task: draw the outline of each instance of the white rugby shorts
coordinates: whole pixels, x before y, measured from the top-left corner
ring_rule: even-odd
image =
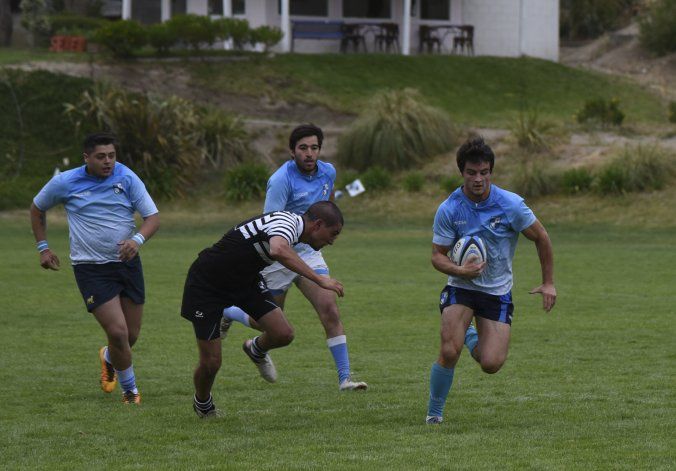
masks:
[[[278,295],[286,292],[289,288],[300,276],[296,273],[288,269],[278,262],[274,262],[273,264],[265,268],[261,273],[272,295]],[[301,250],[298,254],[303,261],[316,273],[322,275],[328,275],[329,271],[328,267],[322,255],[321,251],[307,250]]]

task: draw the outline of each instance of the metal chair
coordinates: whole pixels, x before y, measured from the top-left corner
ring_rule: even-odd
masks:
[[[459,34],[453,38],[453,53],[459,50],[462,54],[466,52],[469,55],[474,55],[473,41],[474,31],[474,26],[470,25],[462,25],[458,27],[459,31]]]
[[[351,24],[347,23],[342,25],[342,31],[343,35],[341,39],[340,51],[344,53],[347,52],[348,45],[351,43],[355,52],[359,52],[359,45],[361,44],[364,52],[368,52],[364,36],[361,32],[361,27],[357,24]]]
[[[418,53],[422,53],[425,46],[428,53],[434,52],[433,51],[435,44],[437,48],[437,52],[441,53],[441,42],[440,38],[434,35],[431,27],[427,25],[420,25],[419,30],[419,44]]]
[[[390,52],[390,49],[396,49],[397,52],[400,52],[399,41],[399,28],[397,23],[382,23],[380,26],[380,32],[375,35],[375,44],[378,50],[382,52],[384,47],[385,52]]]

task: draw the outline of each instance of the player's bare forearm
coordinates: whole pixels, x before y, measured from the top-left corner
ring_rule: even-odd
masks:
[[[30,209],[30,217],[32,230],[34,234],[36,242],[46,240],[47,227],[46,218],[46,212],[42,211],[38,208],[32,202]]]
[[[531,294],[540,293],[543,297],[543,309],[548,312],[554,307],[557,295],[554,283],[554,273],[553,250],[551,242],[547,232],[542,224],[538,220],[522,232],[527,238],[535,243],[541,267],[542,275],[542,285],[530,291]]]
[[[138,232],[141,233],[146,241],[152,237],[156,233],[160,226],[159,212],[154,214],[146,217],[140,227]]]

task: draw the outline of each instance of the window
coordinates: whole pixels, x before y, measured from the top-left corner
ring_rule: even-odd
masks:
[[[290,0],[290,15],[307,16],[328,16],[328,0]],[[281,0],[278,3],[278,10],[281,15]]]
[[[209,15],[216,15],[223,16],[223,0],[209,0],[208,9]],[[233,15],[241,15],[245,14],[245,0],[232,0],[231,5]]]
[[[223,15],[223,1],[221,0],[209,0],[208,7],[208,14],[211,15]]]
[[[391,0],[343,0],[343,17],[369,18],[391,18]]]
[[[420,0],[420,19],[439,20],[450,20],[450,0]]]
[[[232,14],[235,15],[243,15],[246,13],[245,4],[245,0],[232,0]]]

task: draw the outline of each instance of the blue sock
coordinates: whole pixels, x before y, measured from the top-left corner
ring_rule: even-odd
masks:
[[[133,365],[128,368],[122,371],[116,370],[120,384],[121,388],[124,392],[130,391],[136,394],[138,391],[135,381],[135,376],[133,368]]]
[[[333,356],[337,371],[339,380],[340,384],[346,379],[350,377],[350,364],[346,340],[346,335],[341,335],[328,339],[327,340],[327,344]]]
[[[454,374],[454,368],[445,368],[435,362],[432,366],[430,377],[430,395],[427,416],[443,416],[443,411],[448,394],[451,388]]]
[[[471,355],[474,350],[478,342],[478,333],[475,327],[471,323],[466,332],[464,342],[468,349]]]
[[[223,310],[223,316],[231,320],[239,322],[248,327],[250,327],[249,317],[243,310],[236,306],[231,306]]]

